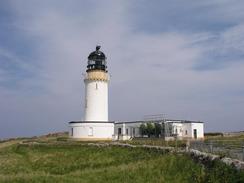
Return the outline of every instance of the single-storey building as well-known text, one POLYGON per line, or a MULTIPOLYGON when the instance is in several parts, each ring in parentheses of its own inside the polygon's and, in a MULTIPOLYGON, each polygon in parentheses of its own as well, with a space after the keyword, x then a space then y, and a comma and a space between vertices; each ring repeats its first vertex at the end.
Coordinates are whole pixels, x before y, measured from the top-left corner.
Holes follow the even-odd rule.
MULTIPOLYGON (((193 139, 200 140, 204 138, 204 123, 199 121, 176 120, 175 120, 165 119, 166 120, 145 121, 135 121, 119 122, 115 122, 114 125, 114 139, 117 140, 127 140, 131 139, 135 137, 147 137, 150 135, 148 134, 143 133, 143 127, 145 128, 148 124, 160 126, 159 127, 160 132, 156 134, 162 137, 166 139, 164 140, 176 139, 174 138, 181 139, 193 139)), ((157 130, 155 127, 153 129, 157 130)))

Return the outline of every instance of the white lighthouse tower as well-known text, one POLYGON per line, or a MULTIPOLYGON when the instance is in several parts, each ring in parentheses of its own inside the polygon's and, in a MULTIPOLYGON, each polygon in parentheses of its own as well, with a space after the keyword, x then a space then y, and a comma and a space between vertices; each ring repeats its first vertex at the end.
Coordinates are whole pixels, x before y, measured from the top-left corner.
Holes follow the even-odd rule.
POLYGON ((108 89, 109 77, 107 69, 106 58, 105 54, 100 51, 100 46, 97 46, 95 51, 91 53, 88 57, 88 62, 87 67, 86 74, 84 78, 85 87, 84 112, 84 121, 75 121, 69 122, 70 130, 70 137, 82 140, 112 140, 114 133, 114 122, 108 121, 108 89))

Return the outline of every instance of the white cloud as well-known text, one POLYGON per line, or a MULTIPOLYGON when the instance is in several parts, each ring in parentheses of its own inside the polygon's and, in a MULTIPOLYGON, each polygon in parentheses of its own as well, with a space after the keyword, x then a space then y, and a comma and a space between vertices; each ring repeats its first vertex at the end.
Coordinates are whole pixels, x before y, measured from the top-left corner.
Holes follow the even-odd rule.
POLYGON ((220 44, 220 51, 224 52, 224 53, 232 51, 236 50, 234 51, 242 52, 243 55, 244 49, 244 24, 239 24, 239 25, 232 27, 226 31, 221 35, 220 44))

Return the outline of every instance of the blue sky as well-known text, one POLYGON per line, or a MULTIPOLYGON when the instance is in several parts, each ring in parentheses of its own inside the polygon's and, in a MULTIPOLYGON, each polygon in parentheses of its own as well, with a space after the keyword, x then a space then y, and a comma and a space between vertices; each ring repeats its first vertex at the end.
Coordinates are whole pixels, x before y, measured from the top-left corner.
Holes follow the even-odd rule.
POLYGON ((109 102, 109 112, 110 120, 141 120, 144 115, 164 113, 169 118, 205 121, 206 131, 232 131, 243 130, 244 88, 244 2, 240 0, 209 0, 201 1, 191 0, 125 1, 81 1, 75 0, 71 1, 57 0, 48 1, 26 0, 1 0, 0 6, 0 138, 39 135, 50 132, 67 130, 67 122, 73 120, 81 120, 83 116, 83 105, 84 87, 82 79, 82 74, 85 70, 88 54, 95 49, 96 44, 100 44, 108 59, 109 69, 111 76, 109 102))

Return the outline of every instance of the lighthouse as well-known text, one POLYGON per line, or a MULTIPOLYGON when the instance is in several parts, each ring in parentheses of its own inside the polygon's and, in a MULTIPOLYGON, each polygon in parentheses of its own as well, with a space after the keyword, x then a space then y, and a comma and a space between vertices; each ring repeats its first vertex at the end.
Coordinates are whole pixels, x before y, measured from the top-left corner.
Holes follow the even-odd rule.
POLYGON ((88 57, 88 61, 86 73, 87 73, 84 79, 85 85, 85 110, 84 112, 85 116, 84 120, 87 121, 108 121, 108 86, 109 78, 108 74, 106 61, 106 57, 104 53, 100 51, 100 46, 96 46, 96 51, 92 52, 88 57))
POLYGON ((106 57, 104 53, 100 50, 101 46, 96 46, 96 50, 90 53, 88 57, 86 72, 84 76, 85 93, 84 100, 84 116, 82 121, 73 121, 69 122, 70 131, 69 134, 71 138, 83 140, 112 140, 114 133, 114 122, 108 121, 108 92, 109 76, 107 66, 106 57))

